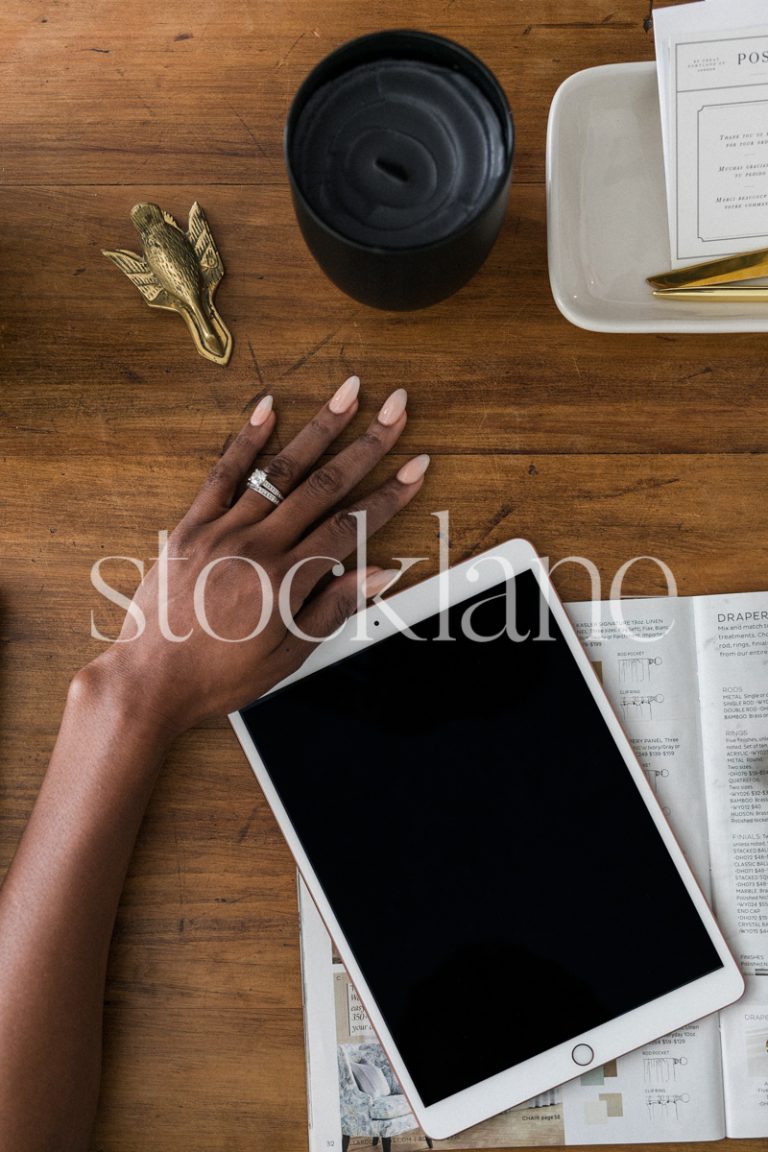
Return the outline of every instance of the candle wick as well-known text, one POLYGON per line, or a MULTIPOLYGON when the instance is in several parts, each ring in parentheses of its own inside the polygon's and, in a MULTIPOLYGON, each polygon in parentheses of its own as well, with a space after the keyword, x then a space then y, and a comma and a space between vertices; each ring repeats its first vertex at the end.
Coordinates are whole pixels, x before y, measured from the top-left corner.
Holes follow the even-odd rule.
POLYGON ((402 183, 408 182, 409 177, 406 169, 400 164, 385 157, 377 157, 374 162, 376 167, 390 177, 402 183))

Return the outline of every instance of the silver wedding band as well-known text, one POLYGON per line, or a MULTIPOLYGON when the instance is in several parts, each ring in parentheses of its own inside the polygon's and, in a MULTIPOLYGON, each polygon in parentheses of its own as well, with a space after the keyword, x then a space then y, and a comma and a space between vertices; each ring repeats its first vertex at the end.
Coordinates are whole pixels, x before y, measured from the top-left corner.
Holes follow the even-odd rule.
POLYGON ((247 483, 247 487, 252 491, 262 496, 268 500, 274 505, 278 505, 284 498, 283 494, 267 479, 267 475, 265 471, 261 469, 256 469, 248 478, 247 483))

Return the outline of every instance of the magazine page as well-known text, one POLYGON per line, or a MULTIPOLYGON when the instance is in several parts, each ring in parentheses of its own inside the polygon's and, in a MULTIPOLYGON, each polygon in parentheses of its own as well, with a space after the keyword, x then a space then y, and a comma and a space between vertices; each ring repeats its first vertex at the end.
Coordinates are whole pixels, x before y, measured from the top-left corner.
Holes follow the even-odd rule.
MULTIPOLYGON (((702 781, 691 604, 689 600, 660 599, 565 606, 571 617, 681 843, 703 885, 707 885, 709 865, 701 830, 706 824, 702 781)), ((709 1017, 508 1111, 450 1140, 432 1141, 435 1148, 547 1147, 568 1144, 646 1143, 721 1138, 724 1134, 718 1019, 709 1017)), ((428 1146, 398 1089, 345 969, 333 955, 331 941, 303 883, 300 904, 310 1107, 310 1151, 369 1148, 374 1135, 390 1136, 392 1148, 405 1152, 428 1146), (381 1078, 361 1068, 373 1064, 383 1073, 381 1078), (370 1088, 377 1088, 385 1098, 372 1096, 370 1088)), ((568 893, 553 893, 553 909, 568 893)))
MULTIPOLYGON (((706 811, 702 766, 692 602, 689 598, 657 598, 572 604, 565 606, 640 762, 702 888, 709 894, 709 860, 705 835, 706 811)), ((718 1020, 713 1015, 566 1084, 562 1090, 567 1144, 591 1144, 717 1139, 725 1134, 718 1020)))
POLYGON ((740 1001, 721 1012, 727 1133, 734 1137, 768 1137, 768 592, 703 598, 695 601, 704 753, 714 905, 720 923, 745 976, 748 991, 740 1001))
POLYGON ((339 1105, 339 1083, 336 1052, 337 1040, 334 1024, 334 991, 332 979, 332 941, 303 881, 297 872, 298 903, 301 939, 302 992, 304 1012, 308 1110, 309 1152, 317 1152, 342 1149, 342 1138, 339 1105))

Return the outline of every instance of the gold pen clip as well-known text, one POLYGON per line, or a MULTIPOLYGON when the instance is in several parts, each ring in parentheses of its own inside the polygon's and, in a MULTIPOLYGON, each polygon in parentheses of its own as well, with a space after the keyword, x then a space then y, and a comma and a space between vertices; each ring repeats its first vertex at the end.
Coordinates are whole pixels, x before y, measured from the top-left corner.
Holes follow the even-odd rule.
POLYGON ((737 301, 768 299, 768 285, 745 285, 740 282, 768 276, 768 249, 759 249, 753 251, 706 262, 647 278, 647 282, 654 288, 653 296, 680 299, 701 299, 737 301))

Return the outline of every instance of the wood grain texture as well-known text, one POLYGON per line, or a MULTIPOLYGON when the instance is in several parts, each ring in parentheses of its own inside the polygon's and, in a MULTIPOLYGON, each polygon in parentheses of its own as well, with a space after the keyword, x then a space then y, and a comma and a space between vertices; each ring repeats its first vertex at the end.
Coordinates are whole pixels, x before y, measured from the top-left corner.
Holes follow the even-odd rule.
MULTIPOLYGON (((544 147, 548 107, 561 80, 585 66, 653 58, 648 0, 373 0, 233 0, 228 4, 100 0, 6 0, 0 12, 0 253, 0 411, 2 415, 2 554, 0 574, 0 736, 7 766, 0 782, 0 868, 8 863, 44 770, 70 675, 99 649, 89 635, 91 612, 106 634, 117 622, 89 582, 92 563, 107 556, 153 557, 159 528, 171 528, 222 446, 260 394, 273 390, 281 419, 272 449, 277 449, 352 370, 365 387, 357 429, 393 387, 407 385, 411 418, 395 459, 426 450, 435 458, 422 497, 371 544, 371 560, 387 564, 393 555, 425 556, 412 579, 436 571, 439 511, 448 509, 454 561, 515 534, 529 536, 553 562, 578 553, 595 561, 606 593, 619 566, 637 554, 656 556, 671 568, 682 594, 758 589, 768 584, 768 456, 765 340, 763 336, 599 335, 570 327, 552 302, 547 275, 544 147), (499 241, 478 276, 451 301, 407 316, 374 312, 342 296, 313 265, 294 222, 281 153, 283 124, 292 94, 310 67, 333 47, 362 32, 399 25, 427 28, 459 40, 489 63, 508 92, 518 131, 510 210, 499 241), (236 340, 227 370, 199 359, 179 317, 148 310, 130 284, 101 255, 101 248, 136 246, 128 210, 138 199, 154 199, 184 221, 194 198, 206 209, 227 270, 216 301, 236 340)), ((306 1148, 306 1111, 294 870, 287 851, 227 725, 210 722, 177 743, 151 802, 124 893, 114 939, 106 1007, 105 1079, 92 1152, 210 1152, 260 1149, 293 1152, 306 1148)), ((624 587, 629 594, 664 593, 662 571, 647 560, 633 568, 624 587)), ((557 570, 556 583, 566 599, 590 594, 583 572, 572 563, 557 570)), ((136 574, 123 561, 105 568, 128 590, 136 574)), ((732 1152, 755 1152, 761 1142, 729 1141, 732 1152)))

